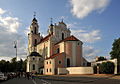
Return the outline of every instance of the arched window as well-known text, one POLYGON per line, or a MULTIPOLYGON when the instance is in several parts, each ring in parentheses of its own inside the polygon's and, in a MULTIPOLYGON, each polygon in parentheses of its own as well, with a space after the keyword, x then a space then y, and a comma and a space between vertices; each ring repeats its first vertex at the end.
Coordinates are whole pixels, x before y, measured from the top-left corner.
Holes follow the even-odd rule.
POLYGON ((30 32, 33 33, 33 31, 30 32))
POLYGON ((48 73, 48 68, 47 71, 48 73))
POLYGON ((35 58, 32 59, 35 60, 35 58))
POLYGON ((60 61, 57 63, 61 64, 63 62, 60 61))
POLYGON ((67 67, 70 67, 70 60, 71 59, 67 58, 67 67))
POLYGON ((35 45, 37 45, 37 39, 35 39, 35 45))
POLYGON ((62 33, 62 41, 64 38, 64 33, 62 33))
POLYGON ((36 26, 34 32, 36 35, 37 31, 36 26))
POLYGON ((33 70, 35 70, 35 64, 33 64, 33 70))

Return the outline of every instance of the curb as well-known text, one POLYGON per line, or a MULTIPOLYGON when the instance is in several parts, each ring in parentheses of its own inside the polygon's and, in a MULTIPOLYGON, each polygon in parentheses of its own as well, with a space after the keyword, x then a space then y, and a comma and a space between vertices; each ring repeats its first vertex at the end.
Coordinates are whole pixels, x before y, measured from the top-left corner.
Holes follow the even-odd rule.
POLYGON ((85 81, 87 80, 82 80, 70 79, 67 78, 67 80, 65 77, 63 78, 51 76, 50 78, 50 76, 44 77, 46 76, 42 77, 44 76, 39 77, 41 76, 37 77, 40 79, 49 80, 60 81, 71 82, 75 82, 88 83, 93 82, 100 79, 100 78, 89 80, 85 81), (48 79, 48 77, 49 77, 49 78, 48 79))

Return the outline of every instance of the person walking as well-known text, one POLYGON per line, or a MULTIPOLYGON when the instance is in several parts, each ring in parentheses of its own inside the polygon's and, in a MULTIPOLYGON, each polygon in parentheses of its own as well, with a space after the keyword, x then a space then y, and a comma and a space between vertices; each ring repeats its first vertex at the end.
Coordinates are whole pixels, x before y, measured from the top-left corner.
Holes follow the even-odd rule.
POLYGON ((27 78, 29 81, 30 76, 29 72, 27 72, 26 76, 27 74, 27 78))

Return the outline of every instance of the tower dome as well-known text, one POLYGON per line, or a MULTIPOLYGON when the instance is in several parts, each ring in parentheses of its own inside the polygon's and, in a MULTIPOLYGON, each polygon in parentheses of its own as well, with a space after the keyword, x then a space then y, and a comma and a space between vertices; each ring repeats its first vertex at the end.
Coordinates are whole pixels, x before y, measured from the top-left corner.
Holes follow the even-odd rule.
POLYGON ((37 19, 34 17, 32 21, 38 22, 37 21, 37 19))

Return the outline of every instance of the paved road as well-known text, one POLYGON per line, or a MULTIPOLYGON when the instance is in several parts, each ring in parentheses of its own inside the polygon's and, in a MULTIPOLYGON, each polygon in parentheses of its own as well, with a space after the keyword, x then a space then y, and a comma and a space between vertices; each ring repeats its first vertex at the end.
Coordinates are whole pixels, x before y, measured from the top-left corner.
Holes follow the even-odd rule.
POLYGON ((66 78, 67 79, 61 78, 61 80, 56 79, 52 79, 38 78, 34 79, 36 80, 29 79, 29 80, 25 78, 15 78, 7 81, 1 82, 0 83, 1 84, 120 84, 120 80, 117 80, 105 78, 95 78, 83 77, 71 78, 73 77, 69 77, 68 76, 69 80, 66 78))

